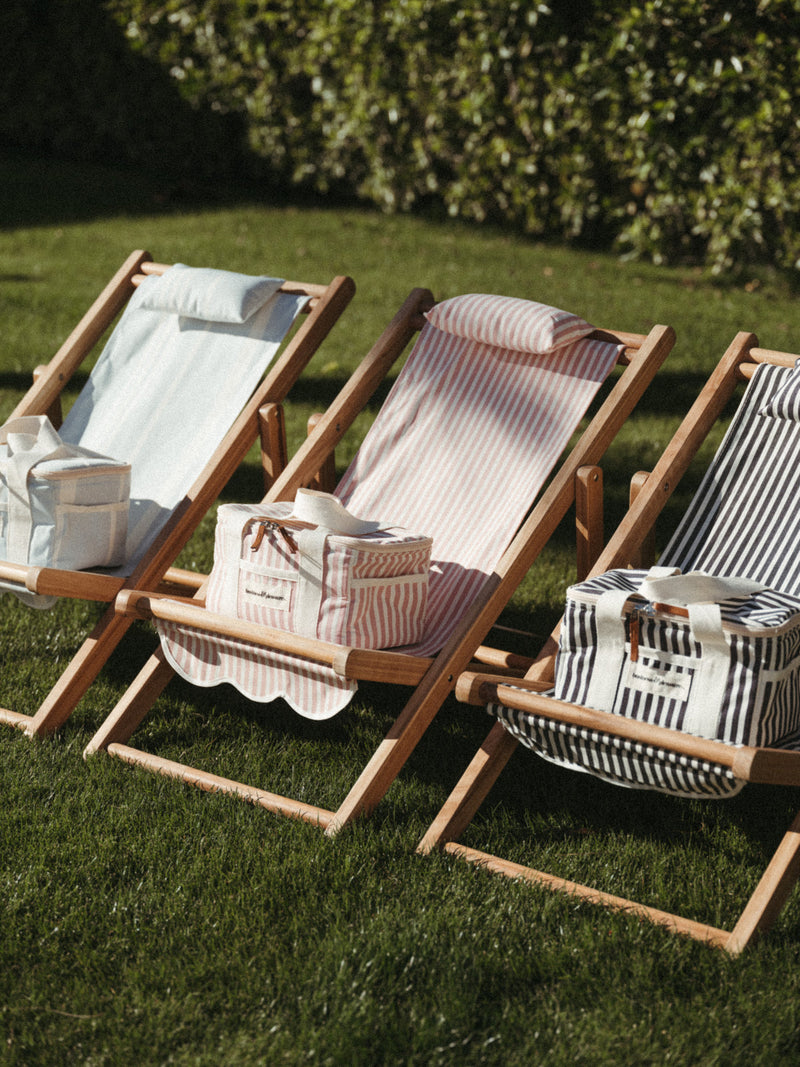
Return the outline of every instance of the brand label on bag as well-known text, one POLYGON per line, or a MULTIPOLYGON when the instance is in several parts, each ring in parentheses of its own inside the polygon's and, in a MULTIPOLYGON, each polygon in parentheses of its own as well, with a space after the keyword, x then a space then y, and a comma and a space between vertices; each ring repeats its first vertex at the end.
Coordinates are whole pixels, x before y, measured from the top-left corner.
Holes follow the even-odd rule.
POLYGON ((693 672, 676 670, 672 665, 655 661, 650 666, 640 660, 636 662, 628 660, 623 675, 623 688, 651 694, 657 697, 683 702, 688 700, 693 672))
POLYGON ((243 599, 247 602, 270 610, 289 611, 291 604, 291 591, 288 583, 284 582, 267 580, 260 582, 251 576, 244 581, 242 591, 243 599))

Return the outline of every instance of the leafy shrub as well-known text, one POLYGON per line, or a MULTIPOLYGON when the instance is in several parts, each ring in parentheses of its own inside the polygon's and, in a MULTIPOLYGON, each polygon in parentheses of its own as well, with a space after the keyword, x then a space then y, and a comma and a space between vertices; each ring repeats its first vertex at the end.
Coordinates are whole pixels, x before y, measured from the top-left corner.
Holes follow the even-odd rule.
POLYGON ((756 260, 772 262, 784 268, 800 267, 800 236, 797 231, 798 167, 800 160, 800 91, 796 77, 800 46, 800 6, 796 0, 764 0, 757 5, 738 5, 722 0, 650 0, 638 6, 597 11, 603 49, 586 44, 574 73, 584 93, 601 101, 598 151, 616 180, 607 209, 619 246, 660 261, 689 253, 703 258, 718 271, 756 260))
MULTIPOLYGON (((194 116, 218 121, 228 140, 194 153, 180 125, 169 141, 208 170, 233 168, 272 183, 300 185, 319 192, 356 195, 392 211, 431 205, 461 218, 501 222, 532 235, 614 244, 622 253, 665 261, 688 259, 708 263, 717 273, 761 261, 788 269, 800 267, 797 206, 800 192, 800 87, 796 76, 800 47, 800 0, 764 0, 752 6, 726 0, 581 1, 567 5, 497 0, 468 5, 450 0, 96 0, 115 20, 135 55, 166 75, 194 116), (243 130, 239 144, 231 130, 243 130)), ((56 0, 56 7, 85 7, 90 0, 56 0)), ((107 131, 111 118, 106 103, 96 120, 107 131)), ((40 0, 9 0, 13 7, 42 6, 40 0)), ((105 62, 92 48, 82 67, 105 62)))

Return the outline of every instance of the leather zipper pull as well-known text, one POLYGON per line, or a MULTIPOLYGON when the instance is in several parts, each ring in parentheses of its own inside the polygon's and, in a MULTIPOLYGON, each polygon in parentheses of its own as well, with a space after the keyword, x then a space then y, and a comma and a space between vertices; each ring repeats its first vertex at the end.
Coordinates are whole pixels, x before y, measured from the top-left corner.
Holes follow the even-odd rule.
POLYGON ((630 631, 630 658, 631 662, 637 662, 638 658, 639 640, 640 610, 637 608, 631 611, 629 631, 630 631))
POLYGON ((251 544, 251 551, 255 551, 260 547, 266 532, 265 523, 261 522, 256 525, 255 535, 251 544))
POLYGON ((298 546, 296 541, 282 524, 275 524, 275 527, 286 543, 292 553, 298 553, 298 546))
POLYGON ((278 521, 272 520, 262 520, 257 523, 256 530, 251 546, 251 551, 256 551, 260 546, 265 536, 268 531, 276 531, 280 534, 292 553, 298 553, 298 544, 283 524, 278 521))

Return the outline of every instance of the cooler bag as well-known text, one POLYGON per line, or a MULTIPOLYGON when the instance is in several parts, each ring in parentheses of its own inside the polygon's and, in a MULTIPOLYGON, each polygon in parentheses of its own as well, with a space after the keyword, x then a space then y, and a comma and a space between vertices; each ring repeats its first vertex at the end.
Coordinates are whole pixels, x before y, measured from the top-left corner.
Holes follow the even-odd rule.
POLYGON ((74 570, 96 567, 113 567, 124 563, 127 537, 131 470, 130 465, 63 441, 46 416, 24 416, 8 421, 0 430, 0 558, 10 562, 74 570))
POLYGON ((207 609, 304 636, 353 647, 384 648, 417 643, 422 636, 427 600, 432 538, 394 529, 380 528, 378 523, 361 521, 349 514, 334 496, 300 489, 295 502, 266 505, 226 504, 219 507, 215 539, 214 564, 209 580, 206 601, 207 609))
POLYGON ((557 698, 707 738, 743 745, 776 746, 800 731, 800 599, 744 579, 714 577, 655 568, 650 571, 614 570, 569 588, 557 659, 554 694, 557 698))

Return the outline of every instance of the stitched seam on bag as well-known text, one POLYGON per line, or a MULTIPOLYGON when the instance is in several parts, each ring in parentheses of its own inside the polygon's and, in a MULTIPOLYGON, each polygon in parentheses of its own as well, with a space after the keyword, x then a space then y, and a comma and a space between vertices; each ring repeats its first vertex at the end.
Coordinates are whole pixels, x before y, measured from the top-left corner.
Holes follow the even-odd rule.
POLYGON ((71 468, 45 473, 41 473, 35 469, 31 472, 31 479, 45 481, 72 480, 106 477, 110 475, 121 476, 131 472, 131 465, 109 465, 89 467, 71 468))

